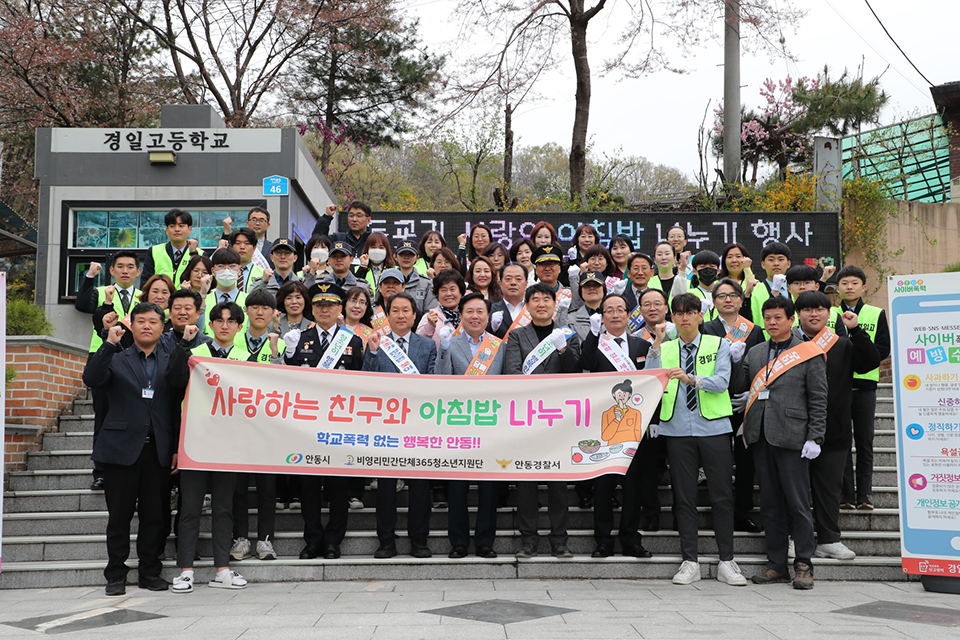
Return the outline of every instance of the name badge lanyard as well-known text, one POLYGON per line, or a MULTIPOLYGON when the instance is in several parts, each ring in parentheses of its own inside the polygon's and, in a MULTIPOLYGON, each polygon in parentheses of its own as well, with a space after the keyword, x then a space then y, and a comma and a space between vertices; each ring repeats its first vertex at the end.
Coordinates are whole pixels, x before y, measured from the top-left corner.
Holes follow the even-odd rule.
MULTIPOLYGON (((773 364, 775 363, 781 352, 780 344, 775 343, 774 356, 768 362, 765 369, 765 377, 764 381, 765 387, 768 383, 773 364)), ((769 389, 765 388, 759 392, 757 398, 759 400, 767 400, 770 394, 769 389)))

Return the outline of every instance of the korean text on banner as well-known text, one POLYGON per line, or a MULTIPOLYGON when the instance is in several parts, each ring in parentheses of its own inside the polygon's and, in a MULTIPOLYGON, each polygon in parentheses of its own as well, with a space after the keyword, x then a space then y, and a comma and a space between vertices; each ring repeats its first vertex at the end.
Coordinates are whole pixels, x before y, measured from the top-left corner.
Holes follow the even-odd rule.
POLYGON ((893 383, 895 410, 902 563, 905 573, 960 577, 960 298, 953 274, 889 276, 888 283, 892 327, 893 383))
POLYGON ((540 480, 576 480, 626 472, 661 396, 666 380, 666 371, 524 377, 520 385, 516 376, 419 376, 282 367, 216 359, 190 357, 191 377, 183 412, 179 457, 180 468, 252 472, 451 479, 540 480), (609 441, 602 438, 602 426, 617 421, 609 441))

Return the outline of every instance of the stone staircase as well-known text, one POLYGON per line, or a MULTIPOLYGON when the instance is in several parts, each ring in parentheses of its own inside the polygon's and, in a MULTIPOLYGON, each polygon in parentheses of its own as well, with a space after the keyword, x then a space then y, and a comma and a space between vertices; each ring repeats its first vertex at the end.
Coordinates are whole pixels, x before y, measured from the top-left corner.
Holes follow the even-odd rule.
MULTIPOLYGON (((651 559, 623 558, 591 559, 590 554, 594 549, 592 511, 578 509, 571 484, 570 546, 576 558, 561 560, 545 555, 518 562, 512 554, 520 545, 512 507, 498 510, 497 559, 447 559, 449 546, 446 535, 446 509, 434 509, 429 544, 436 556, 426 561, 402 556, 386 561, 371 558, 376 547, 374 493, 368 490, 364 497, 365 509, 351 512, 341 560, 298 560, 302 545, 302 520, 298 509, 278 509, 274 545, 280 558, 273 561, 245 560, 234 565, 252 582, 313 580, 471 578, 497 579, 518 578, 671 578, 680 562, 678 534, 670 529, 670 488, 661 486, 661 531, 644 534, 644 545, 655 554, 651 559)), ((107 514, 102 491, 90 491, 90 452, 93 424, 91 401, 77 400, 72 414, 60 417, 58 432, 45 434, 42 451, 29 453, 28 471, 10 472, 9 491, 4 493, 3 558, 0 589, 94 585, 102 585, 106 554, 105 535, 107 514)), ((842 511, 843 541, 859 555, 854 561, 816 560, 816 578, 831 580, 906 580, 901 568, 893 409, 890 384, 879 389, 875 447, 874 512, 842 511)), ((735 538, 736 559, 747 576, 760 571, 765 563, 763 534, 736 533, 735 538)), ((702 487, 700 504, 701 532, 699 543, 704 577, 716 577, 717 550, 710 526, 710 504, 702 487)), ((209 510, 203 514, 197 579, 208 579, 212 567, 209 510)), ((168 540, 164 574, 170 580, 175 574, 175 540, 168 540)), ((400 497, 398 532, 406 532, 405 496, 400 497)), ((250 508, 251 535, 256 533, 256 509, 250 508)), ((406 538, 398 543, 401 554, 408 550, 406 538)), ((541 509, 541 526, 546 526, 546 508, 541 509)), ((541 503, 546 504, 546 490, 543 486, 541 503)), ((249 505, 255 506, 252 488, 249 505)))

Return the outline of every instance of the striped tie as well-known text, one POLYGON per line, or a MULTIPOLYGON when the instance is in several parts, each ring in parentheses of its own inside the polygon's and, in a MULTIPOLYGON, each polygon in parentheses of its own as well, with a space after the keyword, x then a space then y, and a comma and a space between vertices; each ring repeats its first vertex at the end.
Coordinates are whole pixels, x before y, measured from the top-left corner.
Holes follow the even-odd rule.
MULTIPOLYGON (((684 345, 685 355, 685 365, 684 369, 688 376, 694 376, 696 372, 695 361, 695 344, 691 344, 684 345)), ((697 393, 694 386, 688 385, 686 389, 686 403, 687 407, 691 413, 697 413, 697 393)))

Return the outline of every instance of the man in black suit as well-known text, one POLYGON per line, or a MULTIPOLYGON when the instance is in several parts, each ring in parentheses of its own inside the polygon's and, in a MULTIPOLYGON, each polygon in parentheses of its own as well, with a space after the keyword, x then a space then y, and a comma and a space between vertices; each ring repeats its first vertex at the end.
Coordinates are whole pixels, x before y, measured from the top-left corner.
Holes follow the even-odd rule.
MULTIPOLYGON (((526 290, 525 304, 531 315, 532 323, 511 332, 507 341, 503 372, 507 375, 581 373, 579 337, 571 329, 555 327, 554 318, 557 303, 555 288, 541 281, 526 290), (543 354, 541 347, 550 348, 546 356, 537 360, 537 354, 543 354)), ((522 481, 517 483, 518 502, 517 513, 518 528, 521 535, 521 546, 516 554, 519 559, 536 556, 538 539, 537 523, 539 510, 537 481, 522 481)), ((554 557, 569 558, 573 555, 567 545, 567 523, 568 519, 567 486, 566 481, 548 481, 548 512, 551 530, 548 537, 554 557)))
MULTIPOLYGON (((347 341, 343 336, 337 337, 343 331, 336 321, 342 312, 345 292, 334 284, 318 283, 311 286, 310 295, 315 325, 305 331, 294 329, 284 336, 287 365, 328 369, 342 369, 358 371, 362 368, 363 341, 354 334, 347 341)), ((300 559, 314 559, 322 554, 325 559, 338 559, 341 555, 340 545, 346 533, 349 501, 348 478, 340 476, 304 475, 302 479, 301 500, 305 545, 300 554, 300 559), (321 522, 321 501, 324 494, 329 502, 329 519, 325 529, 321 522)))
POLYGON ((632 254, 628 259, 626 276, 629 281, 630 285, 624 288, 623 296, 627 304, 628 313, 632 312, 638 305, 641 293, 645 290, 650 279, 653 275, 654 261, 646 254, 637 252, 632 254))
POLYGON ((170 484, 172 474, 177 472, 177 453, 179 426, 175 414, 182 397, 163 380, 170 354, 156 348, 163 330, 164 312, 157 304, 140 302, 130 312, 134 347, 118 352, 118 344, 123 333, 122 326, 113 326, 104 344, 90 358, 84 371, 83 380, 89 387, 102 390, 109 406, 100 435, 93 451, 93 459, 104 467, 104 489, 108 512, 107 537, 108 564, 103 573, 107 581, 106 595, 124 595, 130 542, 130 522, 136 510, 139 520, 137 543, 139 587, 155 591, 167 590, 169 583, 160 576, 166 536, 169 529, 170 484))
MULTIPOLYGON (((378 332, 369 336, 362 369, 366 371, 433 375, 437 355, 435 341, 413 333, 417 312, 417 304, 414 297, 404 291, 390 297, 386 302, 391 333, 382 338, 378 332)), ((430 481, 425 479, 411 479, 406 482, 408 489, 408 534, 411 540, 411 556, 418 558, 428 558, 433 555, 427 544, 432 504, 430 493, 430 481)), ((397 519, 396 479, 378 479, 376 511, 377 515, 377 533, 380 545, 374 554, 374 558, 389 558, 397 555, 395 528, 397 519)))
MULTIPOLYGON (((701 333, 729 339, 732 343, 743 342, 744 353, 754 346, 764 341, 763 329, 739 315, 744 295, 741 285, 733 279, 725 278, 717 283, 713 296, 713 302, 719 313, 718 317, 701 325, 701 333)), ((752 453, 747 451, 743 439, 735 436, 743 421, 743 413, 749 392, 731 395, 734 414, 730 417, 734 441, 735 483, 734 514, 734 531, 760 533, 764 528, 751 517, 754 504, 754 492, 755 466, 752 453)))
MULTIPOLYGON (((866 331, 860 327, 857 315, 847 309, 840 317, 849 337, 840 337, 829 347, 826 364, 828 391, 826 428, 821 454, 810 462, 810 476, 817 544, 813 556, 849 560, 855 559, 855 553, 840 541, 839 514, 844 468, 853 440, 851 420, 854 374, 864 374, 878 367, 881 360, 879 351, 866 331)), ((804 341, 813 340, 829 323, 831 310, 829 297, 818 291, 806 291, 797 297, 796 304, 799 326, 793 329, 794 335, 804 341)))
MULTIPOLYGON (((646 460, 639 448, 625 475, 607 474, 596 479, 594 498, 594 521, 596 548, 592 555, 599 558, 612 556, 614 551, 613 526, 613 503, 614 491, 618 483, 623 484, 623 496, 619 534, 623 555, 635 557, 652 557, 651 553, 642 546, 642 536, 639 532, 641 512, 658 513, 660 508, 656 482, 656 458, 646 460)), ((599 312, 590 317, 590 329, 582 345, 581 354, 582 369, 592 372, 634 371, 643 369, 650 345, 646 341, 627 333, 629 307, 623 295, 609 294, 600 303, 599 312), (601 337, 608 342, 612 342, 624 357, 622 368, 616 366, 600 347, 601 337), (604 332, 601 336, 601 322, 604 332)), ((648 438, 642 438, 640 448, 644 445, 648 438)))
POLYGON ((499 338, 504 339, 510 328, 524 310, 524 297, 528 282, 528 271, 522 264, 516 263, 503 265, 500 270, 500 281, 503 298, 492 304, 489 331, 499 338))

